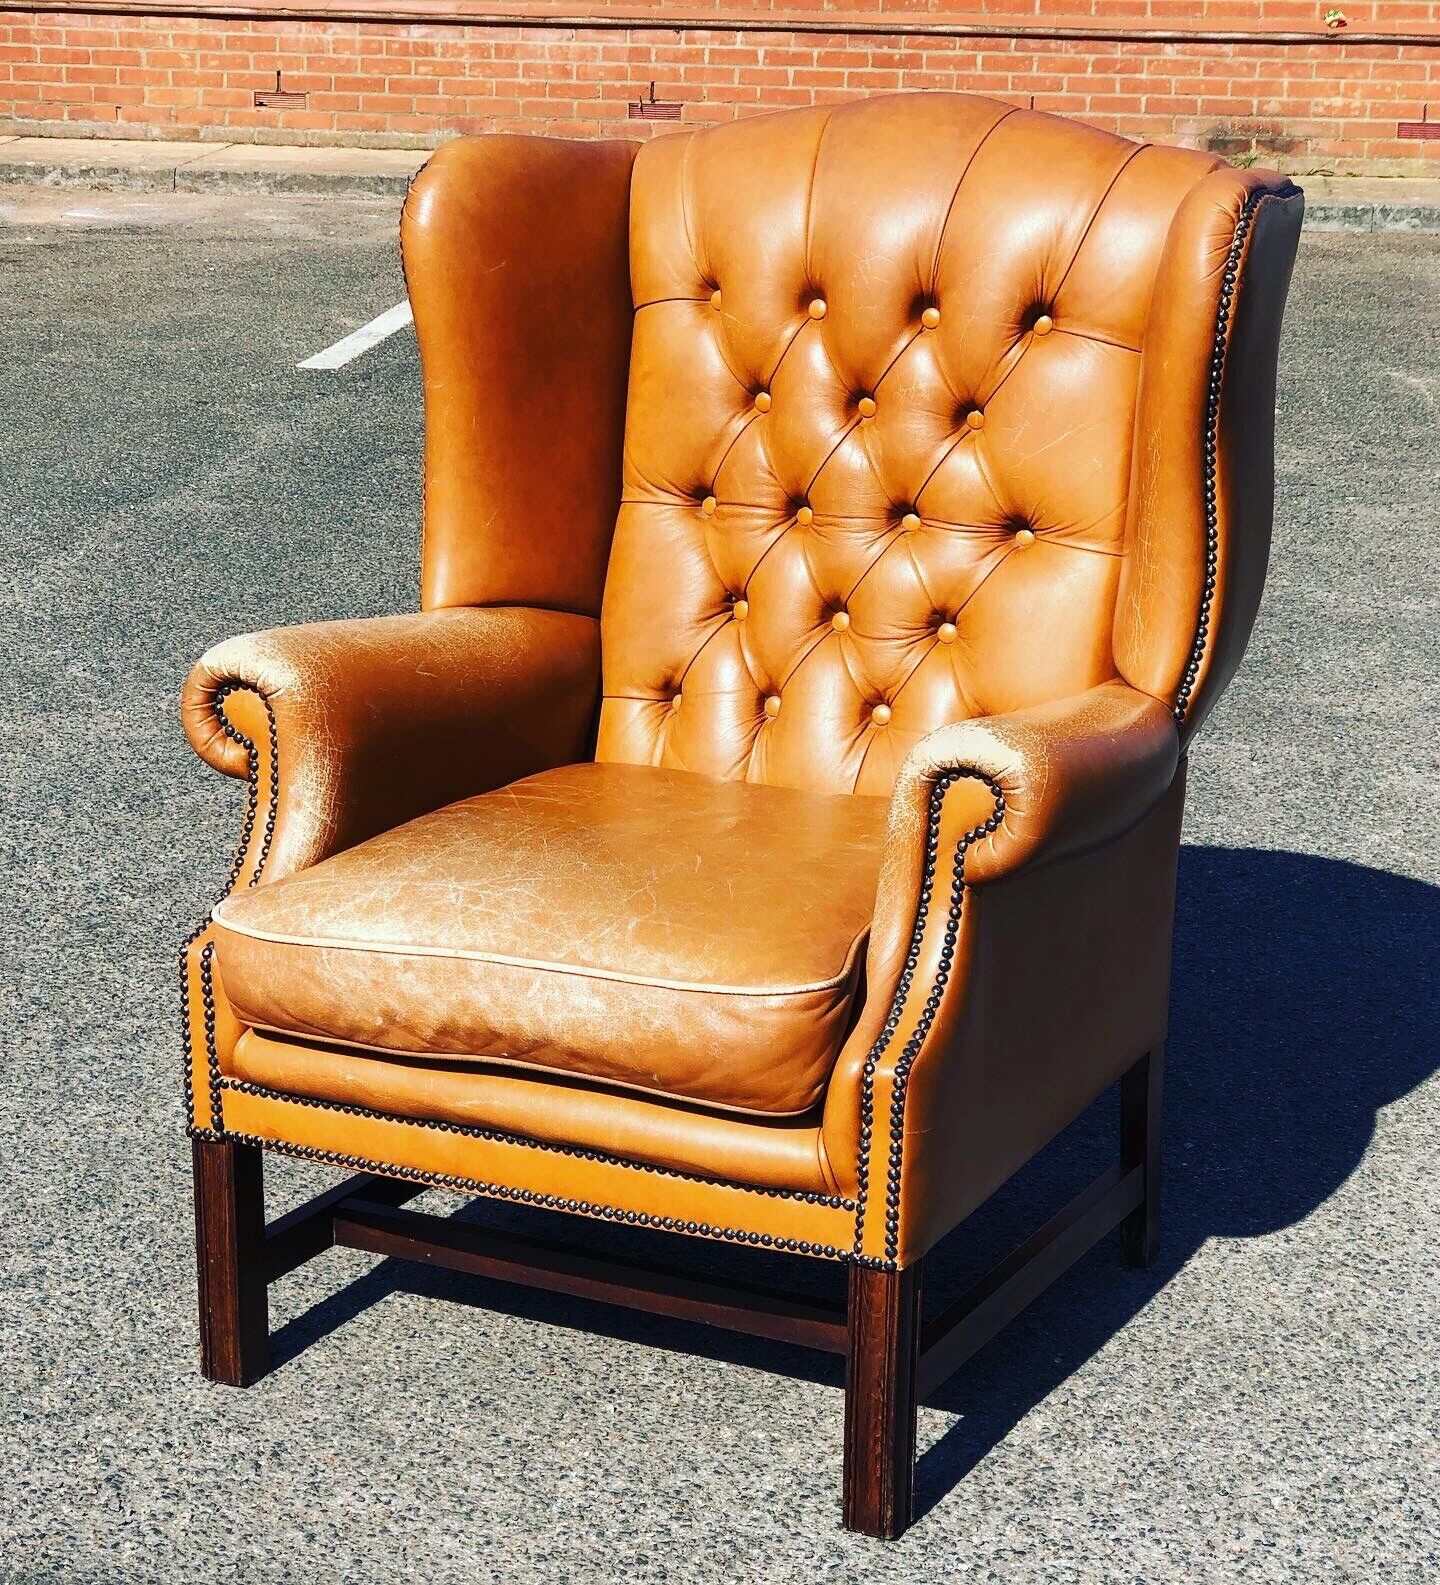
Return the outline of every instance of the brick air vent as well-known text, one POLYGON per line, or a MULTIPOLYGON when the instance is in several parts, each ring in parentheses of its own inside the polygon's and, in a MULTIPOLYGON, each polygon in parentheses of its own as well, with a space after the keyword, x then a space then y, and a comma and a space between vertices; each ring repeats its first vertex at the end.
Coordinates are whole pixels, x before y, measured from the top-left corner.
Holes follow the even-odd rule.
POLYGON ((281 71, 276 70, 275 89, 255 90, 253 97, 254 107, 259 108, 302 110, 307 107, 308 92, 288 90, 283 88, 281 71))
POLYGON ((1422 109, 1421 121, 1402 121, 1397 124, 1397 136, 1402 139, 1433 140, 1440 139, 1440 121, 1433 123, 1428 122, 1428 103, 1422 109))
POLYGON ((627 108, 628 118, 658 121, 678 121, 682 119, 683 102, 657 100, 655 96, 655 83, 652 81, 648 98, 629 102, 627 108))

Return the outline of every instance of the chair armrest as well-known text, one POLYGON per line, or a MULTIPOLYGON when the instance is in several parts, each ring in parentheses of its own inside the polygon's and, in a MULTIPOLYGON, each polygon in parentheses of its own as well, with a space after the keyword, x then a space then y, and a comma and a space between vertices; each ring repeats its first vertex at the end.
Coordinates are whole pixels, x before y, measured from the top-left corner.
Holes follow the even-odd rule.
POLYGON ((586 616, 521 608, 449 610, 280 628, 233 638, 208 651, 185 682, 181 714, 187 737, 202 759, 225 774, 250 779, 252 801, 229 885, 278 879, 430 809, 587 755, 599 681, 599 623, 586 616))
POLYGON ((979 885, 1095 846, 1127 830, 1157 801, 1173 779, 1180 751, 1173 717, 1161 702, 1117 680, 1076 696, 1004 716, 965 720, 936 730, 917 743, 902 768, 892 799, 888 843, 909 853, 912 873, 923 844, 913 839, 930 823, 934 792, 942 781, 963 778, 988 788, 988 794, 973 787, 961 793, 965 813, 985 811, 965 855, 967 885, 979 885))
POLYGON ((1031 1118, 1013 1131, 1016 1149, 1039 1145, 1119 1075, 1130 1044, 1163 1026, 1181 779, 1177 727, 1165 704, 1115 681, 1070 699, 1005 716, 957 723, 929 735, 911 751, 896 784, 866 968, 866 1003, 837 1063, 826 1100, 823 1133, 827 1161, 837 1183, 861 1198, 857 1253, 905 1264, 1024 1162, 1007 1154, 1003 1117, 969 1162, 954 1159, 971 1132, 967 1124, 1003 1095, 1031 1118), (1135 954, 1132 1020, 1114 991, 1116 950, 1135 954), (933 1133, 953 1159, 936 1164, 917 1143, 933 1133), (1054 1083, 1057 1038, 1071 1071, 1054 1083), (1054 1118, 1083 1093, 1070 1116, 1054 1118), (1110 985, 1092 983, 1107 968, 1110 985))

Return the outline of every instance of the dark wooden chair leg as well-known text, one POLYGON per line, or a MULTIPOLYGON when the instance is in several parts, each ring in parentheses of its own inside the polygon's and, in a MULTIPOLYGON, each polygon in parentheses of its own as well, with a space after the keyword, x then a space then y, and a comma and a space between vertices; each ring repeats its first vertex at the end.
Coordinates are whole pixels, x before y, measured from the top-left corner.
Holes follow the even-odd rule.
POLYGON ((1147 1267, 1158 1253, 1162 1140, 1162 1109, 1164 1046, 1151 1051, 1123 1076, 1121 1083, 1121 1168, 1142 1167, 1144 1175, 1144 1196, 1140 1205, 1121 1224, 1122 1249, 1127 1262, 1136 1267, 1147 1267))
POLYGON ((193 1140, 193 1162, 202 1372, 208 1379, 244 1387, 265 1374, 269 1367, 268 1306, 261 1150, 225 1141, 193 1140))
POLYGON ((844 1524, 847 1529, 881 1539, 899 1538, 913 1519, 917 1376, 921 1312, 921 1267, 918 1263, 895 1274, 853 1264, 849 1272, 848 1331, 845 1396, 844 1485, 844 1524))

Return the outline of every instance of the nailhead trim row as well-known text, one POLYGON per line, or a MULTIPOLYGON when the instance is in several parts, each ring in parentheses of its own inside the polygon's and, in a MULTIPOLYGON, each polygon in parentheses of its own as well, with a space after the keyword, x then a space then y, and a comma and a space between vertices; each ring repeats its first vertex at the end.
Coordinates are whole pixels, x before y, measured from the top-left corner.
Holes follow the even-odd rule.
MULTIPOLYGON (((248 754, 251 798, 232 870, 221 900, 233 887, 242 869, 245 850, 251 836, 258 794, 259 757, 255 744, 228 721, 223 710, 223 702, 230 694, 248 688, 246 684, 226 683, 215 692, 216 716, 225 735, 242 746, 248 754)), ((268 805, 258 858, 248 886, 253 887, 258 883, 271 847, 278 816, 279 762, 277 721, 269 700, 254 690, 261 699, 266 713, 271 772, 268 805)))
POLYGON ((395 1114, 357 1104, 342 1103, 281 1091, 249 1081, 225 1077, 220 1082, 223 1088, 232 1092, 340 1113, 545 1151, 564 1156, 623 1167, 675 1179, 842 1210, 855 1210, 855 1200, 811 1191, 797 1191, 719 1179, 586 1148, 530 1138, 475 1125, 395 1114))
POLYGON ((200 953, 200 972, 204 1030, 207 1059, 208 1087, 212 1126, 223 1133, 222 1080, 215 1035, 216 1020, 213 987, 213 968, 214 942, 208 942, 200 953))
POLYGON ((964 895, 964 863, 969 846, 999 828, 1005 813, 1005 797, 996 781, 980 772, 966 767, 943 771, 931 789, 920 897, 909 947, 887 1020, 868 1055, 862 1073, 860 1146, 857 1211, 852 1261, 889 1272, 898 1269, 899 1206, 903 1158, 903 1122, 909 1072, 937 1016, 954 959, 964 895), (870 1180, 870 1157, 874 1141, 874 1086, 879 1065, 892 1040, 908 1000, 929 915, 938 856, 940 816, 946 791, 961 777, 982 781, 993 793, 996 803, 989 819, 968 831, 957 845, 942 949, 935 979, 919 1019, 896 1064, 892 1082, 885 1201, 885 1258, 863 1255, 864 1220, 870 1180))
MULTIPOLYGON (((226 696, 248 685, 227 682, 217 689, 214 702, 217 720, 226 736, 244 747, 248 758, 247 801, 237 848, 227 877, 211 908, 229 896, 238 880, 252 839, 258 808, 259 782, 259 755, 255 744, 230 724, 221 707, 226 696)), ((194 1129, 193 1060, 193 1036, 187 967, 188 950, 210 924, 207 916, 183 939, 179 951, 184 1089, 187 1131, 194 1129)), ((249 886, 256 886, 268 857, 278 816, 279 763, 277 722, 269 702, 261 696, 267 714, 271 775, 270 791, 260 851, 249 886)), ((202 951, 201 965, 212 1112, 219 1117, 218 1058, 215 1051, 213 994, 211 988, 211 946, 202 951)))
POLYGON ((1217 581, 1219 545, 1217 479, 1220 400, 1229 325, 1243 252, 1256 213, 1266 199, 1288 197, 1295 189, 1289 184, 1276 191, 1261 189, 1251 194, 1243 205, 1224 268, 1209 368, 1204 439, 1203 488, 1206 540, 1204 581, 1196 632, 1172 713, 1177 724, 1183 723, 1198 680, 1208 639, 1214 593, 1217 581))
POLYGON ((190 1137, 211 1143, 238 1143, 301 1159, 358 1171, 365 1171, 452 1191, 538 1206, 625 1224, 708 1237, 719 1240, 842 1261, 849 1260, 848 1252, 834 1246, 641 1212, 621 1210, 611 1206, 388 1163, 372 1161, 353 1155, 240 1133, 190 1127, 190 1137))

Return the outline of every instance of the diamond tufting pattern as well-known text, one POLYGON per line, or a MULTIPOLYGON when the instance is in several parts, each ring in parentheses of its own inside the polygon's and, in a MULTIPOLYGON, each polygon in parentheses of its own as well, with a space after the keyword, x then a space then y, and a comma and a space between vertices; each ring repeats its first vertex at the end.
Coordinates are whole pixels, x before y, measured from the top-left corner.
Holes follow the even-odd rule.
POLYGON ((1140 348, 1156 269, 1175 208, 1214 158, 1130 141, 981 98, 922 94, 743 122, 649 143, 636 158, 631 195, 631 272, 635 309, 622 493, 602 616, 604 682, 597 757, 789 786, 885 794, 911 746, 938 726, 1074 694, 1116 675, 1111 639, 1125 536, 1140 348))

